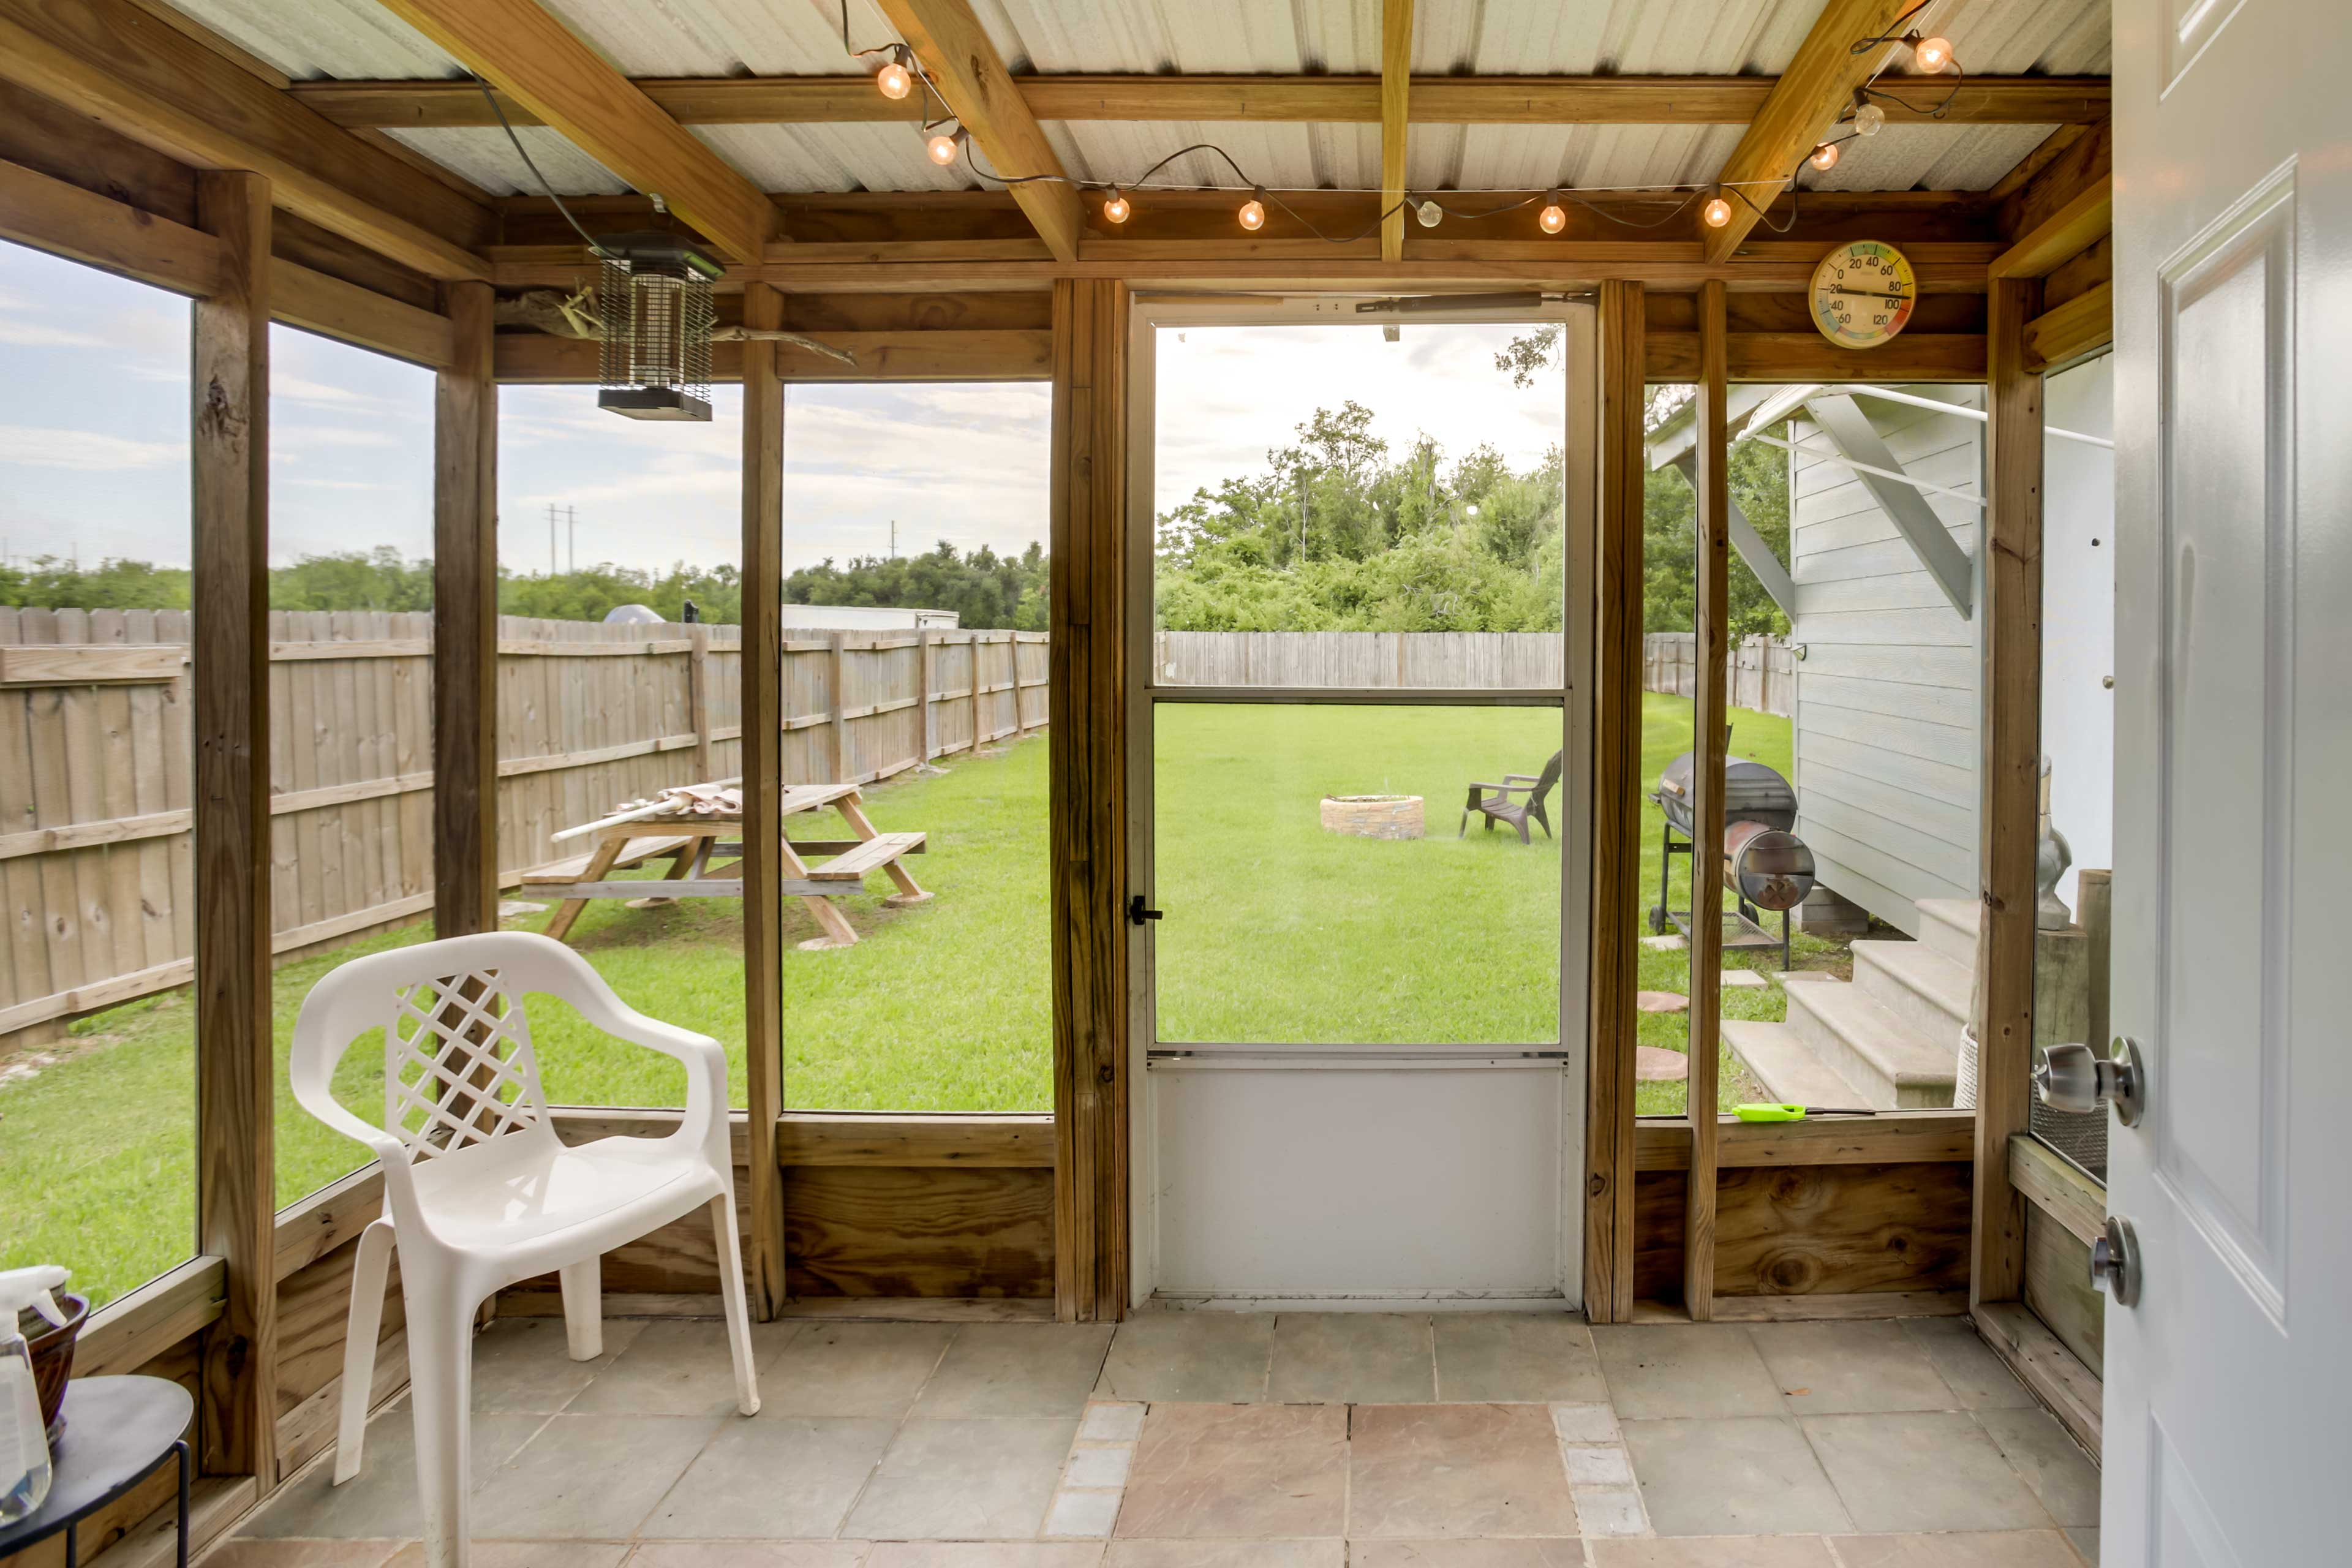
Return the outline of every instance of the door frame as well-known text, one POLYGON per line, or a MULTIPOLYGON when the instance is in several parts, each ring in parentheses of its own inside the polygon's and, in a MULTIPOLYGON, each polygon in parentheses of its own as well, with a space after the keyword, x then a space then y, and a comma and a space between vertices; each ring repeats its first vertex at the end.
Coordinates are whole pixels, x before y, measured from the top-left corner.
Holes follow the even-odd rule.
MULTIPOLYGON (((1240 700, 1421 706, 1442 691, 1453 705, 1559 705, 1562 738, 1559 1021, 1561 1121, 1556 1272, 1560 1299, 1542 1305, 1579 1310, 1584 1295, 1591 837, 1593 617, 1599 448, 1598 311, 1591 294, 1549 294, 1536 309, 1475 306, 1455 311, 1358 310, 1390 295, 1349 294, 1285 296, 1135 295, 1129 318, 1125 531, 1126 833, 1130 889, 1153 900, 1154 717, 1158 701, 1240 700), (1156 459, 1156 345, 1159 328, 1304 324, 1386 325, 1559 322, 1561 338, 1564 550, 1563 687, 1488 691, 1482 689, 1266 689, 1264 696, 1197 686, 1171 700, 1154 683, 1152 592, 1156 459)), ((1156 1289, 1158 1205, 1149 1058, 1155 1040, 1155 925, 1144 924, 1128 935, 1128 1108, 1130 1311, 1149 1305, 1156 1289)))

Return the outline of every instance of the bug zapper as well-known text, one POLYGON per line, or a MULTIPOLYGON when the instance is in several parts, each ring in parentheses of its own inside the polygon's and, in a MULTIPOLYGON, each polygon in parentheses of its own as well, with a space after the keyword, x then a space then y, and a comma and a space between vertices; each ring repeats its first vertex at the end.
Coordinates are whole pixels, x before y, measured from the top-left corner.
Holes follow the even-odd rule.
POLYGON ((604 331, 597 406, 637 419, 703 421, 710 420, 711 337, 715 318, 711 284, 725 272, 720 263, 679 236, 657 231, 604 237, 596 242, 603 256, 598 303, 604 331))

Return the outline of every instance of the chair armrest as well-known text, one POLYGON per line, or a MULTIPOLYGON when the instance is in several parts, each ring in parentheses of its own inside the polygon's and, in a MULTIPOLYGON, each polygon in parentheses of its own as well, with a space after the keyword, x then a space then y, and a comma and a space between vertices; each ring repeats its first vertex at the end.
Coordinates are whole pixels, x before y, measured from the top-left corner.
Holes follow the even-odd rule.
POLYGON ((1480 782, 1472 784, 1469 787, 1473 792, 1485 791, 1506 795, 1516 793, 1524 793, 1529 786, 1526 784, 1498 784, 1480 782))
POLYGON ((1539 775, 1525 775, 1507 773, 1504 776, 1507 781, 1529 784, 1539 784, 1541 780, 1539 775))
POLYGON ((592 1024, 607 1034, 677 1058, 686 1069, 688 1098, 677 1129, 662 1141, 681 1146, 715 1148, 718 1166, 724 1173, 731 1158, 729 1150, 727 1060, 724 1047, 713 1039, 646 1016, 627 1005, 592 970, 595 985, 566 997, 592 1024))

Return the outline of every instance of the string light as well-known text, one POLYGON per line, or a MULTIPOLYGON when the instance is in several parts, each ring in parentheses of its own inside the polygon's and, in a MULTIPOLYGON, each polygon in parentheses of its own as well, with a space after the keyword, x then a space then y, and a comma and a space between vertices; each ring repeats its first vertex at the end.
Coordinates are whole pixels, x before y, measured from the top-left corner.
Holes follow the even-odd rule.
POLYGON ((1253 232, 1261 228, 1265 221, 1265 210, 1263 201, 1264 190, 1254 186, 1252 196, 1239 208, 1238 218, 1243 228, 1253 232))
POLYGON ((959 125, 952 132, 940 131, 930 135, 926 143, 927 154, 934 163, 942 167, 951 166, 961 154, 966 136, 964 130, 959 125))
POLYGON ((1938 36, 1919 39, 1916 36, 1913 49, 1915 60, 1922 71, 1931 74, 1940 73, 1953 61, 1953 49, 1949 40, 1938 36))
POLYGON ((1439 226, 1443 216, 1443 210, 1434 200, 1424 199, 1413 209, 1417 220, 1423 227, 1433 228, 1439 226))
POLYGON ((1538 225, 1546 234, 1559 234, 1565 228, 1567 215, 1561 204, 1560 193, 1556 189, 1548 195, 1546 205, 1538 215, 1538 225))
POLYGON ((1884 109, 1874 102, 1865 100, 1855 109, 1853 122, 1856 133, 1864 137, 1874 137, 1884 129, 1886 118, 1884 109))
POLYGON ((903 45, 895 47, 888 60, 877 73, 876 85, 885 98, 894 100, 902 100, 908 97, 914 85, 914 78, 906 62, 907 48, 903 45))
POLYGON ((1728 224, 1732 216, 1732 208, 1729 203, 1718 190, 1709 197, 1702 208, 1702 218, 1709 227, 1722 228, 1728 224))
POLYGON ((1108 195, 1102 205, 1102 214, 1106 220, 1114 224, 1124 224, 1130 215, 1130 205, 1116 185, 1109 187, 1108 195))
POLYGON ((1840 158, 1839 143, 1826 142, 1816 146, 1806 161, 1817 171, 1826 172, 1836 164, 1840 158))

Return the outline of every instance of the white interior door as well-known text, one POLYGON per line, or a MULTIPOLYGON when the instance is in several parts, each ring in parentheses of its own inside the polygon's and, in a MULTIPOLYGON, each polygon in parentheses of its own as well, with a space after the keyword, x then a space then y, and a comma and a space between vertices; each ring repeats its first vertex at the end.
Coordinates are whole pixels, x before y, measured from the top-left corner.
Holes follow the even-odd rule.
POLYGON ((2343 1127, 2352 1091, 2340 903, 2352 873, 2345 815, 2352 754, 2352 430, 2341 380, 2352 335, 2352 126, 2341 73, 2352 58, 2352 10, 2337 0, 2126 0, 2116 6, 2117 517, 2116 1027, 2146 1053, 2147 1114, 2111 1136, 2109 1209, 2136 1228, 2144 1277, 2137 1306, 2106 1314, 2104 1555, 2113 1564, 2295 1565, 2347 1563, 2346 1468, 2352 1457, 2352 1141, 2343 1127))

